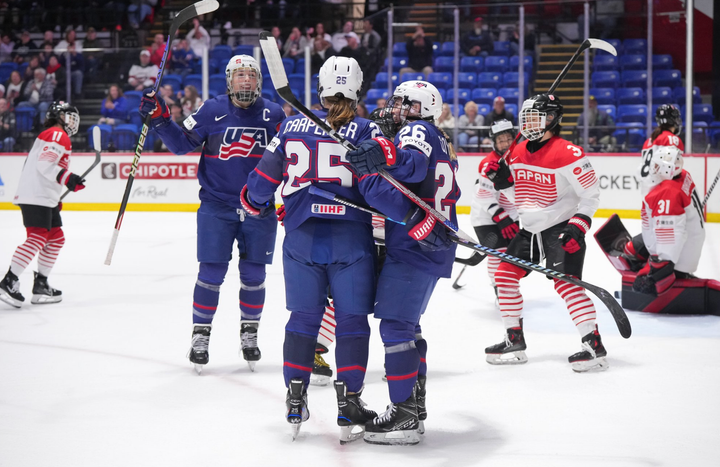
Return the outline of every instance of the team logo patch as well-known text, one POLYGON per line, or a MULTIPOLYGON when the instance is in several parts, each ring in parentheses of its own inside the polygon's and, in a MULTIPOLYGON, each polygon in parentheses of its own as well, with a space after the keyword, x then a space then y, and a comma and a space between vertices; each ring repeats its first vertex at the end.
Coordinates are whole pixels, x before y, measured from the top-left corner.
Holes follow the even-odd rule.
POLYGON ((192 115, 189 115, 183 122, 183 126, 188 130, 192 130, 197 123, 195 119, 194 119, 192 115))
POLYGON ((267 134, 265 128, 228 127, 225 132, 219 154, 219 159, 226 160, 232 157, 248 157, 256 146, 264 149, 267 145, 267 134))
POLYGON ((346 209, 345 205, 325 204, 313 204, 311 208, 312 213, 319 214, 341 215, 345 215, 346 209))
POLYGON ((426 88, 427 86, 427 84, 422 82, 416 82, 415 85, 415 87, 420 88, 426 88))
POLYGON ((582 168, 578 167, 577 166, 574 170, 573 168, 573 174, 578 175, 582 172, 582 168))

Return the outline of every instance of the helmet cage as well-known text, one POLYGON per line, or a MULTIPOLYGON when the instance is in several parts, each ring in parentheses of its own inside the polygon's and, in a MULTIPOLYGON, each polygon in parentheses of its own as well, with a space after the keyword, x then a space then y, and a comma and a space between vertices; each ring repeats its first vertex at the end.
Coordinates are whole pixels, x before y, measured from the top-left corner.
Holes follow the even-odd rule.
POLYGON ((262 73, 254 58, 247 55, 239 55, 231 58, 226 68, 226 77, 227 93, 234 105, 241 107, 243 103, 247 106, 253 105, 262 92, 262 73), (255 73, 256 85, 254 89, 241 89, 245 86, 240 85, 240 89, 235 89, 233 83, 236 73, 241 70, 245 72, 251 71, 255 73))
POLYGON ((530 141, 535 141, 543 137, 546 131, 549 129, 546 123, 548 113, 543 111, 542 112, 532 107, 521 109, 519 122, 522 135, 530 141))
POLYGON ((502 135, 508 134, 512 140, 514 136, 514 128, 511 122, 507 120, 503 119, 504 120, 499 120, 492 125, 489 135, 491 141, 492 147, 495 152, 498 152, 497 147, 497 138, 502 135))
POLYGON ((57 119, 70 138, 78 132, 80 121, 79 111, 76 107, 62 101, 54 101, 49 107, 46 113, 46 119, 57 119))

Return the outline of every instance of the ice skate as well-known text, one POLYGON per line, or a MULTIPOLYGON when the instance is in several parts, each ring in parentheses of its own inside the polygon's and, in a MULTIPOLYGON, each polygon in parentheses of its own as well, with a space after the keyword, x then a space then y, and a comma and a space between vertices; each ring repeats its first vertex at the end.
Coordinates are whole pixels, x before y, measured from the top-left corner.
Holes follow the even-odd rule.
POLYGON ((323 345, 318 343, 316 346, 315 356, 313 368, 310 379, 310 385, 317 386, 325 386, 329 384, 333 375, 333 371, 330 366, 326 362, 322 356, 322 354, 327 353, 328 349, 323 345))
POLYGON ((291 432, 293 440, 297 439, 302 423, 309 419, 310 414, 307 405, 307 392, 302 379, 291 379, 286 398, 286 421, 291 424, 292 428, 291 432))
POLYGON ((33 295, 31 299, 31 304, 44 304, 57 303, 62 301, 62 292, 49 286, 47 281, 47 277, 36 272, 33 272, 34 276, 33 295))
POLYGON ((20 308, 25 299, 19 290, 20 286, 19 280, 17 276, 9 270, 0 283, 0 300, 16 308, 20 308))
POLYGON ((601 341, 601 338, 596 325, 596 329, 582 338, 582 350, 568 358, 574 372, 601 371, 607 370, 609 366, 606 359, 607 352, 601 341))
POLYGON ((191 347, 188 353, 189 361, 194 364, 195 371, 199 374, 201 374, 203 368, 209 361, 209 357, 208 348, 212 325, 210 324, 194 324, 193 329, 191 347))
POLYGON ((420 442, 418 431, 419 422, 415 394, 413 394, 405 401, 398 404, 391 403, 388 407, 385 413, 375 418, 367 423, 365 428, 364 441, 371 444, 394 445, 414 445, 420 442))
POLYGON ((335 380, 334 384, 337 395, 338 407, 338 416, 337 423, 341 428, 341 432, 339 440, 341 445, 354 441, 363 437, 365 430, 365 424, 377 416, 376 412, 365 408, 366 404, 360 398, 362 391, 351 394, 347 394, 347 388, 344 382, 335 380))
POLYGON ((487 362, 494 365, 523 364, 527 362, 527 357, 524 351, 526 347, 523 330, 523 323, 521 318, 519 327, 507 329, 504 342, 485 348, 487 362))
POLYGON ((419 434, 424 434, 425 432, 424 419, 425 421, 427 417, 426 400, 426 375, 418 375, 418 376, 415 388, 418 417, 419 422, 418 431, 419 434))
POLYGON ((251 371, 254 372, 256 363, 261 359, 261 353, 257 343, 257 336, 259 324, 259 321, 241 321, 240 335, 241 339, 241 350, 243 358, 246 360, 251 371))

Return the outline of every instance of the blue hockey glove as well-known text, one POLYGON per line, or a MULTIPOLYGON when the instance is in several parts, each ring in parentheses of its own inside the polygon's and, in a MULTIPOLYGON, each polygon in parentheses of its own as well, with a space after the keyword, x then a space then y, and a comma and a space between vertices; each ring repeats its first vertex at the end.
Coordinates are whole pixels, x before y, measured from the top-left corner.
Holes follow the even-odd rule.
POLYGON ((143 96, 140 103, 139 112, 143 119, 150 115, 153 126, 157 126, 159 123, 163 123, 170 120, 169 110, 164 100, 165 99, 159 99, 157 94, 151 95, 153 92, 153 88, 146 88, 143 92, 143 96))
POLYGON ((408 235, 419 242, 421 249, 425 251, 437 251, 446 250, 451 247, 453 242, 447 236, 446 228, 442 223, 438 223, 437 219, 419 207, 413 207, 407 214, 404 220, 408 231, 408 235))
POLYGON ((379 137, 364 141, 355 150, 347 153, 348 160, 360 175, 366 175, 378 173, 379 170, 394 165, 396 161, 396 149, 393 143, 386 138, 379 137))
POLYGON ((247 190, 247 184, 242 189, 240 196, 240 201, 243 208, 250 216, 264 218, 275 212, 275 206, 269 200, 264 203, 259 203, 251 199, 247 190))

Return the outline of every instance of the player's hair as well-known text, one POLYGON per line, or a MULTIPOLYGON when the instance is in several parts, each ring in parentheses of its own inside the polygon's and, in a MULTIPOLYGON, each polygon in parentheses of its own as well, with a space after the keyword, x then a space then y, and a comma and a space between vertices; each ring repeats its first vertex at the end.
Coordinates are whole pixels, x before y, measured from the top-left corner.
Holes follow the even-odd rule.
POLYGON ((59 125, 64 128, 64 122, 58 118, 54 117, 47 117, 43 125, 43 129, 47 129, 57 125, 59 125))
POLYGON ((350 122, 355 118, 356 114, 353 108, 353 102, 351 99, 328 96, 324 98, 325 104, 329 104, 327 119, 327 122, 336 132, 344 125, 350 122))
POLYGON ((658 138, 663 131, 669 131, 673 133, 670 129, 675 125, 666 124, 662 124, 654 129, 650 137, 650 143, 654 142, 656 138, 658 138))

